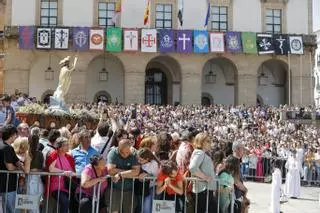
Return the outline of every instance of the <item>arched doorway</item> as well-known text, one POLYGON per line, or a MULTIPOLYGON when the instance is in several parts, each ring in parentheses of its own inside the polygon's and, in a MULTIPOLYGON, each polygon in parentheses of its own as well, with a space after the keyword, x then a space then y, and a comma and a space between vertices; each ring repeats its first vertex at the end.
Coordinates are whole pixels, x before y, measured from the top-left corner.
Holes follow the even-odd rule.
POLYGON ((211 105, 214 99, 215 104, 237 104, 237 95, 236 91, 237 79, 237 69, 234 63, 230 60, 226 58, 222 57, 218 57, 210 60, 206 62, 203 68, 202 73, 202 100, 208 100, 208 94, 211 98, 211 105))
POLYGON ((259 99, 264 101, 262 103, 266 105, 277 106, 288 103, 287 102, 288 97, 287 92, 288 88, 287 81, 287 71, 288 67, 286 63, 280 60, 275 59, 271 59, 262 63, 258 70, 257 75, 257 96, 261 98, 259 99))
POLYGON ((93 101, 95 103, 104 102, 102 103, 110 104, 112 103, 112 99, 109 93, 105 91, 99 91, 99 92, 95 94, 93 101))
POLYGON ((201 104, 205 106, 209 106, 215 103, 214 102, 214 101, 211 95, 207 93, 202 93, 202 95, 201 104))
POLYGON ((47 104, 51 103, 50 102, 50 96, 53 96, 54 91, 52 90, 48 90, 46 91, 42 94, 41 99, 42 103, 47 104))
POLYGON ((174 104, 176 105, 180 103, 181 83, 181 72, 180 66, 177 61, 173 58, 169 56, 159 56, 152 59, 148 64, 146 68, 145 81, 145 103, 148 104, 164 105, 167 104, 174 104))
POLYGON ((87 83, 86 88, 87 100, 92 100, 96 101, 96 95, 101 91, 108 91, 107 95, 108 94, 111 100, 118 100, 120 104, 124 102, 124 68, 121 60, 117 57, 111 54, 105 53, 105 55, 99 55, 92 59, 88 66, 86 79, 87 83))
POLYGON ((167 104, 167 78, 166 74, 159 69, 151 69, 146 72, 145 85, 145 102, 148 104, 163 105, 167 104))

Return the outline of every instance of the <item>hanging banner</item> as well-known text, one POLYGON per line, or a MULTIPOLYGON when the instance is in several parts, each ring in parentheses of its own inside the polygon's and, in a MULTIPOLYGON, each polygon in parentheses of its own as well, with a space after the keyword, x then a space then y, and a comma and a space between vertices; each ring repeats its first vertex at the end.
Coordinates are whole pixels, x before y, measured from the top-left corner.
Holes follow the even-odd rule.
POLYGON ((197 53, 207 53, 209 52, 208 35, 208 31, 202 30, 194 30, 194 52, 197 53))
POLYGON ((244 53, 253 54, 257 54, 257 48, 256 33, 248 32, 243 32, 241 33, 242 43, 243 51, 244 53))
POLYGON ((226 38, 226 46, 227 52, 234 53, 238 53, 242 52, 241 37, 241 33, 239 32, 226 32, 225 36, 226 38))
POLYGON ((32 26, 19 26, 19 48, 22 49, 33 49, 34 47, 34 27, 32 26))
POLYGON ((191 53, 193 52, 192 43, 192 31, 190 30, 180 30, 176 32, 177 48, 177 52, 182 53, 191 53))
POLYGON ((122 50, 122 29, 120 28, 108 28, 107 31, 107 39, 106 50, 112 52, 121 52, 122 50))
POLYGON ((37 28, 37 48, 40 49, 50 49, 51 47, 51 29, 49 28, 37 28))
POLYGON ((125 29, 124 32, 124 51, 138 51, 138 41, 139 35, 138 30, 125 29))
POLYGON ((289 45, 288 36, 286 35, 274 34, 273 37, 273 42, 274 50, 276 55, 288 55, 289 49, 289 45))
POLYGON ((173 213, 177 212, 175 210, 175 201, 161 200, 153 200, 152 212, 157 213, 173 213))
POLYGON ((291 54, 297 54, 301 55, 305 53, 304 52, 302 36, 289 36, 290 46, 290 50, 291 54))
POLYGON ((54 48, 57 49, 68 49, 69 39, 69 29, 67 28, 56 28, 55 31, 54 44, 54 48))
POLYGON ((174 31, 165 29, 162 29, 158 31, 159 33, 159 49, 161 53, 171 53, 175 51, 174 31))
POLYGON ((85 27, 77 27, 73 28, 73 49, 77 51, 87 51, 89 47, 89 28, 85 27))
POLYGON ((260 55, 267 54, 274 54, 273 39, 271 34, 257 34, 257 46, 258 52, 260 55))
POLYGON ((102 29, 90 29, 90 40, 89 49, 92 50, 104 50, 104 30, 102 29))
POLYGON ((224 36, 224 34, 223 33, 219 33, 213 32, 211 33, 210 34, 210 51, 212 52, 216 52, 220 53, 225 51, 224 36))
POLYGON ((157 52, 157 30, 155 29, 142 29, 141 34, 141 52, 157 52))

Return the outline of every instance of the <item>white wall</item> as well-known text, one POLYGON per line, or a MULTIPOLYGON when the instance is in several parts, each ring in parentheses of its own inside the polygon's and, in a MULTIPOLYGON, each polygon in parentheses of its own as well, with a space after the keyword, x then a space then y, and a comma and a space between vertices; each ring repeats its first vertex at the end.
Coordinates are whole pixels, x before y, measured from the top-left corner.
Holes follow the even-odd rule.
POLYGON ((260 95, 263 100, 263 103, 267 105, 276 106, 278 106, 285 103, 285 88, 283 87, 277 87, 273 85, 274 81, 274 79, 272 74, 265 66, 264 69, 264 73, 268 78, 268 82, 266 86, 259 85, 259 81, 257 78, 257 84, 258 82, 257 89, 257 95, 260 95))
POLYGON ((95 0, 64 0, 63 3, 63 25, 68 26, 88 26, 88 27, 92 26, 93 22, 93 11, 94 13, 93 2, 95 0))
POLYGON ((12 19, 11 23, 13 26, 26 25, 35 25, 36 13, 36 0, 12 0, 12 19))
POLYGON ((144 23, 143 22, 144 18, 144 14, 147 0, 122 0, 122 7, 121 22, 121 26, 125 28, 140 28, 144 27, 144 23))
POLYGON ((235 95, 234 92, 234 86, 229 86, 225 84, 226 82, 225 77, 220 67, 216 65, 213 65, 212 67, 214 71, 215 71, 217 76, 215 84, 206 84, 205 81, 205 74, 207 74, 207 71, 203 72, 202 79, 202 92, 205 93, 209 93, 213 98, 214 105, 215 104, 234 104, 235 95))
POLYGON ((313 0, 313 31, 319 30, 320 28, 320 1, 318 0, 313 0))
POLYGON ((306 34, 308 34, 308 0, 290 0, 289 2, 288 0, 287 11, 287 33, 306 34))
MULTIPOLYGON (((186 29, 206 29, 204 26, 207 13, 207 0, 196 0, 198 1, 190 0, 184 0, 184 21, 183 28, 186 29)), ((173 19, 177 19, 177 17, 173 17, 173 19)))
POLYGON ((233 1, 233 30, 236 31, 262 32, 261 19, 261 4, 260 0, 245 0, 245 4, 244 2, 240 0, 241 1, 233 1))

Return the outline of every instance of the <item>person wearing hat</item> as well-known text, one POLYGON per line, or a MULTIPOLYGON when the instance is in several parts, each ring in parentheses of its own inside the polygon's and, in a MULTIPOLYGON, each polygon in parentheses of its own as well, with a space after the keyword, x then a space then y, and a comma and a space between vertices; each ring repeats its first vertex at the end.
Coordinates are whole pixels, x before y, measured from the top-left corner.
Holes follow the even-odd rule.
POLYGON ((68 93, 71 83, 71 75, 74 70, 76 66, 77 61, 77 57, 75 57, 72 68, 71 66, 70 68, 70 56, 67 56, 67 57, 60 61, 59 65, 61 65, 61 69, 60 71, 58 87, 54 93, 54 97, 55 97, 59 100, 65 102, 65 98, 67 93, 68 93))
POLYGON ((303 177, 303 171, 301 163, 298 159, 296 150, 295 149, 291 151, 293 155, 289 157, 285 165, 285 167, 288 171, 286 175, 286 179, 284 188, 284 192, 286 196, 294 199, 296 199, 301 196, 300 195, 301 181, 300 182, 302 175, 303 177))

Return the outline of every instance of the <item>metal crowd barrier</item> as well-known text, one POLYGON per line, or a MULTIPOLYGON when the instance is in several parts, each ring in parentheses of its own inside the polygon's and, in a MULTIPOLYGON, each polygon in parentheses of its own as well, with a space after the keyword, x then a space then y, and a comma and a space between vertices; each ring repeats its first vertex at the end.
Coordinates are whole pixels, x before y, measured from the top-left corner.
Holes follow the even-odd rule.
MULTIPOLYGON (((263 182, 267 183, 271 182, 272 172, 273 167, 272 165, 274 160, 278 159, 281 163, 281 169, 283 181, 286 179, 287 170, 285 167, 287 160, 286 158, 273 158, 252 156, 248 156, 243 159, 241 167, 241 171, 245 180, 250 181, 259 182, 263 182)), ((317 164, 313 161, 311 165, 307 165, 306 163, 302 162, 302 175, 301 184, 303 185, 316 186, 320 186, 320 164, 317 164)))
MULTIPOLYGON (((180 196, 176 194, 170 199, 164 194, 160 196, 156 194, 156 178, 152 177, 145 177, 142 182, 142 194, 137 196, 134 183, 139 179, 126 179, 121 182, 121 189, 116 188, 111 176, 106 176, 108 185, 105 192, 101 192, 102 183, 94 185, 91 201, 88 197, 81 196, 85 194, 82 188, 78 187, 76 191, 72 188, 72 183, 74 178, 79 178, 79 176, 67 176, 62 173, 32 172, 28 174, 18 171, 8 171, 0 170, 0 175, 6 174, 6 191, 0 194, 2 198, 3 206, 7 206, 7 202, 11 203, 11 209, 3 208, 0 204, 0 212, 5 213, 11 213, 15 212, 22 213, 28 212, 35 213, 80 213, 84 212, 88 213, 88 211, 84 211, 81 202, 83 198, 88 198, 91 204, 91 213, 99 213, 101 203, 106 203, 106 209, 102 212, 112 212, 114 204, 118 212, 123 213, 173 213, 177 212, 186 213, 203 213, 198 211, 198 194, 194 194, 190 199, 190 193, 187 192, 187 187, 191 182, 194 184, 204 181, 194 178, 184 178, 184 194, 180 196), (48 192, 50 188, 50 181, 46 186, 43 182, 44 177, 49 179, 52 177, 58 177, 58 190, 55 198, 49 193, 45 193, 40 190, 36 193, 29 193, 34 189, 43 185, 43 189, 48 192), (67 198, 64 197, 65 193, 61 188, 61 182, 62 178, 69 178, 69 186, 67 194, 67 198), (11 180, 14 180, 17 188, 12 192, 8 192, 9 184, 13 184, 11 180), (145 196, 145 188, 148 181, 153 184, 149 189, 150 195, 145 196), (128 180, 133 182, 129 183, 132 184, 131 190, 126 191, 125 181, 128 180), (36 185, 30 182, 31 179, 38 179, 39 181, 36 185), (147 198, 151 200, 151 206, 146 208, 145 202, 150 202, 147 198), (26 181, 23 186, 20 177, 24 177, 26 181), (179 204, 181 208, 179 212, 176 208, 179 204), (23 187, 28 189, 31 187, 32 190, 22 190, 23 187), (15 196, 8 195, 13 192, 15 196), (121 204, 116 207, 116 203, 121 204), (61 199, 68 199, 63 201, 61 199), (27 184, 33 184, 30 186, 27 184)), ((212 201, 216 202, 217 212, 218 213, 220 209, 220 191, 215 191, 210 195, 208 190, 206 196, 206 213, 209 213, 208 207, 208 203, 212 201), (212 198, 213 196, 214 200, 208 200, 212 198)), ((234 206, 234 190, 230 188, 228 196, 230 195, 230 206, 234 206)), ((217 184, 217 189, 220 189, 219 181, 213 179, 217 184)), ((233 208, 223 213, 233 213, 233 208)))

